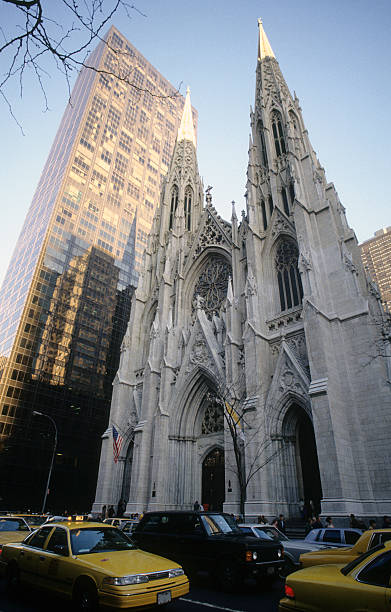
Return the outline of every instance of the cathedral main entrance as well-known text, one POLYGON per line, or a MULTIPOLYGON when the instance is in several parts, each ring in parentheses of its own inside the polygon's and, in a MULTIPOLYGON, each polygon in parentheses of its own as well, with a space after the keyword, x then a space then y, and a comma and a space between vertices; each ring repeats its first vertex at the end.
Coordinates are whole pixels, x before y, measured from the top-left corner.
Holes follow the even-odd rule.
POLYGON ((305 503, 307 516, 310 512, 321 513, 321 507, 322 491, 315 437, 312 423, 304 411, 300 411, 301 413, 298 419, 297 428, 297 441, 300 459, 301 472, 299 480, 301 480, 302 498, 305 503))
POLYGON ((225 498, 225 486, 224 463, 224 452, 221 448, 216 448, 210 452, 204 460, 202 466, 202 503, 205 510, 216 511, 222 511, 225 498))

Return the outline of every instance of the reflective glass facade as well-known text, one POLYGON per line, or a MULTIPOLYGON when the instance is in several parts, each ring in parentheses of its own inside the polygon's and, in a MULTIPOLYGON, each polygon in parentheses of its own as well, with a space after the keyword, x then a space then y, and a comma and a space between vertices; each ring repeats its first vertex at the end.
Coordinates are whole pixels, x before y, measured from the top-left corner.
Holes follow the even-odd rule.
POLYGON ((176 91, 114 27, 88 60, 103 73, 83 69, 78 78, 45 166, 7 272, 0 295, 0 509, 40 509, 53 450, 54 427, 48 418, 31 415, 34 410, 52 417, 57 426, 58 440, 47 508, 54 511, 89 511, 94 497, 100 450, 100 438, 107 426, 113 378, 118 367, 121 343, 129 316, 131 300, 162 182, 168 168, 184 103, 182 96, 170 97, 176 91), (127 77, 136 87, 126 84, 112 74, 127 77))

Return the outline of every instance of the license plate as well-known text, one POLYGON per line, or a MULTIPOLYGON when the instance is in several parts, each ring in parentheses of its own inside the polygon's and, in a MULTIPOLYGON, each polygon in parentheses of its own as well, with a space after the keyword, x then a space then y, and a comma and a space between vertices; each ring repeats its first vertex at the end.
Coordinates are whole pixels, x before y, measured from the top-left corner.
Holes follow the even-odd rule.
POLYGON ((171 602, 171 591, 169 590, 165 591, 164 591, 157 594, 157 604, 160 605, 162 605, 171 602))

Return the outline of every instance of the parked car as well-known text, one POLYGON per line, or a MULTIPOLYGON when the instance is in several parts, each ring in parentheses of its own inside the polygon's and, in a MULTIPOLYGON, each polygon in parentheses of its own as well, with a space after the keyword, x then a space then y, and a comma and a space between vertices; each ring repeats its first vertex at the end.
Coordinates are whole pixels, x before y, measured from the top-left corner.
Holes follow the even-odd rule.
POLYGON ((353 547, 333 548, 328 548, 324 550, 318 550, 314 552, 309 552, 300 556, 300 567, 304 568, 314 565, 333 563, 347 563, 355 559, 360 555, 391 539, 391 528, 389 529, 378 529, 365 531, 356 542, 353 547))
POLYGON ((306 568, 293 573, 287 577, 285 587, 285 597, 279 602, 279 612, 296 612, 303 610, 314 612, 377 612, 389 612, 390 608, 391 546, 391 542, 386 542, 360 556, 346 565, 341 564, 319 565, 306 568))
POLYGON ((309 531, 305 538, 305 541, 310 542, 324 543, 334 547, 353 546, 364 531, 362 529, 354 528, 316 528, 309 531))
POLYGON ((284 560, 283 546, 270 540, 262 540, 242 534, 234 518, 229 514, 214 512, 176 511, 152 512, 145 513, 131 535, 142 549, 174 559, 184 567, 186 574, 190 576, 204 570, 216 578, 221 588, 227 591, 233 590, 243 582, 245 578, 253 578, 262 582, 270 581, 279 576, 284 560))
POLYGON ((103 520, 103 524, 104 523, 119 527, 121 530, 123 526, 124 525, 130 521, 130 519, 125 517, 110 517, 112 518, 107 518, 103 520))
POLYGON ((310 551, 318 551, 327 547, 323 544, 309 542, 302 539, 294 540, 290 539, 275 527, 271 525, 259 524, 239 524, 239 527, 244 534, 251 535, 263 539, 270 539, 283 545, 285 556, 285 562, 282 570, 281 575, 285 576, 300 568, 300 564, 299 559, 301 554, 310 551))
POLYGON ((44 524, 22 542, 3 545, 0 564, 5 572, 7 589, 18 591, 19 583, 25 583, 71 599, 76 609, 92 611, 100 604, 116 608, 147 607, 165 604, 189 592, 189 581, 182 568, 176 563, 156 555, 143 552, 118 528, 100 523, 75 521, 44 524))
POLYGON ((2 546, 9 542, 18 542, 23 540, 32 530, 27 523, 24 518, 20 517, 4 516, 0 516, 0 551, 1 551, 2 546))
POLYGON ((26 514, 14 513, 10 516, 16 517, 20 517, 24 519, 30 527, 37 527, 44 523, 48 519, 47 515, 39 514, 26 514))

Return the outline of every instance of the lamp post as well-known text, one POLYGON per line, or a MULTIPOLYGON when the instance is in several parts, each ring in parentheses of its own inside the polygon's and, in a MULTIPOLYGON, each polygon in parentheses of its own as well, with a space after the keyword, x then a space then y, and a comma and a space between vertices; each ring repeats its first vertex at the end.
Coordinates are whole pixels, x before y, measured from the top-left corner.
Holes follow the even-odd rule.
POLYGON ((51 417, 46 414, 42 413, 38 411, 33 411, 33 416, 41 416, 46 418, 50 420, 54 427, 55 433, 55 438, 53 450, 50 465, 47 482, 45 490, 44 498, 41 513, 44 514, 48 492, 50 484, 51 476, 53 467, 54 459, 57 447, 57 442, 58 438, 57 431, 57 427, 55 421, 51 417))

